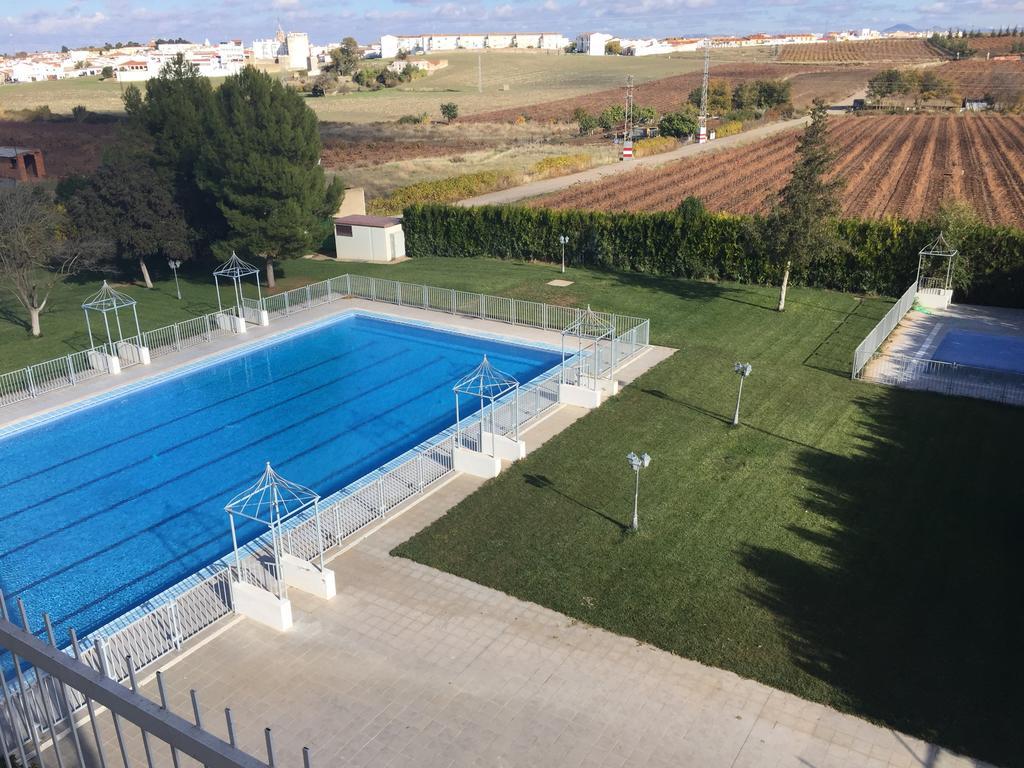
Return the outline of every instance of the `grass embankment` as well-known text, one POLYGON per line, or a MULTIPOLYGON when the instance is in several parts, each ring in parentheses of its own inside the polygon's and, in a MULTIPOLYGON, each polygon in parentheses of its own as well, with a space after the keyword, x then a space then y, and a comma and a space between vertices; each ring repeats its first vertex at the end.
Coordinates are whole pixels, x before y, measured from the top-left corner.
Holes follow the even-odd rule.
MULTIPOLYGON (((888 302, 821 290, 795 289, 784 313, 775 312, 776 289, 571 270, 565 299, 604 309, 652 317, 653 341, 681 351, 446 514, 395 552, 584 621, 998 763, 1019 763, 1024 746, 1015 716, 1021 677, 1014 660, 1022 643, 1019 490, 1016 437, 1024 426, 1024 409, 883 388, 848 380, 851 351, 887 308, 888 302), (640 483, 640 533, 628 534, 633 487, 625 453, 646 450, 654 459, 640 483), (740 428, 729 427, 737 382, 732 363, 751 361, 740 428)), ((387 275, 535 299, 549 298, 550 268, 453 259, 403 265, 387 275)))

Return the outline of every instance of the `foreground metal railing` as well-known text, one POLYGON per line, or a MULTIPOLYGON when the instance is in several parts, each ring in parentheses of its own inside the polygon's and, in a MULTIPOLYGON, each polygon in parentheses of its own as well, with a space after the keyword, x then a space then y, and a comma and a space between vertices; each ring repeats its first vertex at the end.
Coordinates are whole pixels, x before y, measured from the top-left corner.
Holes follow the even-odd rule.
MULTIPOLYGON (((84 654, 72 630, 70 651, 58 650, 49 616, 43 613, 46 641, 32 634, 23 601, 17 600, 20 626, 9 617, 5 600, 0 592, 0 649, 7 653, 14 681, 11 686, 3 685, 0 700, 0 753, 3 765, 73 768, 125 766, 144 759, 146 766, 167 765, 179 766, 182 755, 210 768, 271 768, 275 765, 272 729, 264 728, 263 739, 267 756, 266 763, 237 748, 236 725, 230 707, 224 710, 227 741, 204 728, 197 690, 189 690, 193 722, 172 713, 163 675, 156 673, 159 704, 144 696, 135 673, 141 667, 130 651, 123 656, 99 639, 92 660, 84 654), (112 663, 115 659, 127 672, 128 688, 118 682, 112 663)), ((309 749, 303 748, 303 765, 310 767, 309 749)))
MULTIPOLYGON (((104 667, 111 679, 121 683, 233 612, 230 570, 225 560, 146 602, 147 609, 140 608, 94 632, 77 646, 83 662, 98 670, 104 667)), ((265 298, 262 308, 272 317, 301 312, 331 301, 352 297, 560 332, 577 321, 586 310, 360 276, 344 275, 265 298)), ((354 534, 381 519, 432 484, 452 473, 455 436, 453 428, 413 449, 322 501, 319 507, 324 550, 342 545, 354 534)), ((517 408, 510 400, 495 403, 495 431, 502 436, 514 433, 517 419, 520 427, 558 404, 561 367, 519 388, 517 408)), ((214 313, 142 334, 152 357, 183 349, 235 332, 223 313, 214 313)), ((597 355, 600 372, 609 373, 649 345, 649 319, 596 312, 616 329, 611 344, 597 355)), ((24 691, 15 691, 24 728, 44 728, 48 721, 46 677, 26 676, 24 691)), ((311 514, 291 521, 285 532, 286 552, 311 561, 318 555, 317 525, 311 514)), ((258 586, 271 588, 277 576, 265 567, 270 540, 265 536, 248 543, 240 579, 258 586)), ((462 446, 480 444, 480 413, 462 421, 462 446)), ((71 694, 71 709, 81 708, 85 698, 71 694)))
POLYGON ((918 292, 918 284, 915 280, 854 351, 851 375, 853 379, 859 378, 864 367, 882 344, 903 318, 913 307, 915 298, 918 292))
POLYGON ((970 397, 1019 406, 1024 405, 1024 374, 920 358, 894 353, 877 353, 865 367, 859 376, 862 380, 909 389, 929 391, 947 395, 970 397))

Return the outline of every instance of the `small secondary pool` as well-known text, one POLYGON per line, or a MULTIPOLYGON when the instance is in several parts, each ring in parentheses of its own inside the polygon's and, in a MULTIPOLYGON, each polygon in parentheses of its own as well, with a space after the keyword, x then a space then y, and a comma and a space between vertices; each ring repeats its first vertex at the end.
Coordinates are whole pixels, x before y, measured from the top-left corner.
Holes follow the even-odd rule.
POLYGON ((1016 336, 989 334, 971 331, 952 330, 946 333, 933 356, 935 360, 995 370, 1024 374, 1024 338, 1016 336))
MULTIPOLYGON (((488 355, 494 364, 524 383, 559 364, 558 352, 353 313, 318 327, 297 331, 258 348, 96 398, 95 402, 0 438, 0 587, 10 599, 21 596, 34 614, 49 611, 61 638, 71 626, 84 635, 227 554, 231 547, 225 502, 257 479, 267 460, 285 477, 327 496, 454 424, 453 384, 488 355)), ((264 531, 254 524, 240 527, 240 538, 247 542, 264 531)), ((466 414, 478 406, 467 400, 466 414)))

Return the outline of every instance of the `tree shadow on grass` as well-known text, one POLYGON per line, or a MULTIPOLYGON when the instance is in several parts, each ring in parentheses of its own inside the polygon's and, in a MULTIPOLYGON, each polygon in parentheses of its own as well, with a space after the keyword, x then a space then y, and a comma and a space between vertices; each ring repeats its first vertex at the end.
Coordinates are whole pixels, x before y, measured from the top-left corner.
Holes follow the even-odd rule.
POLYGON ((797 666, 835 689, 833 704, 944 746, 1002 764, 1018 763, 1024 751, 1019 699, 1023 678, 1017 658, 1024 641, 1019 548, 1023 532, 1013 436, 1024 429, 1024 410, 895 390, 876 389, 857 402, 862 415, 857 451, 844 456, 813 450, 800 451, 795 469, 807 482, 806 510, 817 518, 807 526, 791 525, 787 530, 811 546, 809 555, 807 547, 778 549, 746 544, 739 552, 743 564, 761 583, 746 594, 776 616, 797 666))
POLYGON ((543 475, 526 474, 523 478, 528 485, 557 495, 574 505, 590 512, 607 521, 623 532, 629 531, 630 526, 625 524, 601 511, 584 503, 572 496, 560 491, 548 477, 543 475))

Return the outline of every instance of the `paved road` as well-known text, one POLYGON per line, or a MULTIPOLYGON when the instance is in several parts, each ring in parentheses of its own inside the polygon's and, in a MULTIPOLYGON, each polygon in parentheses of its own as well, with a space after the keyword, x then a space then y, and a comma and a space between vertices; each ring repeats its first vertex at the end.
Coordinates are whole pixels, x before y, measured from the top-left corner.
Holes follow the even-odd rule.
POLYGON ((575 174, 537 181, 460 201, 458 205, 465 207, 511 203, 564 189, 576 184, 590 182, 612 175, 629 172, 638 168, 653 168, 700 153, 718 151, 758 141, 781 132, 801 128, 809 119, 804 117, 792 120, 777 122, 732 136, 716 140, 703 145, 689 144, 672 151, 630 161, 601 166, 575 174))

